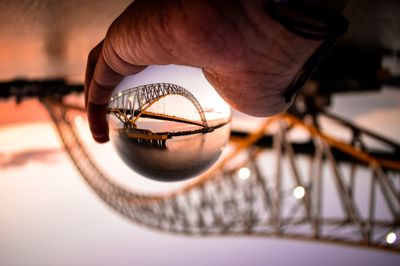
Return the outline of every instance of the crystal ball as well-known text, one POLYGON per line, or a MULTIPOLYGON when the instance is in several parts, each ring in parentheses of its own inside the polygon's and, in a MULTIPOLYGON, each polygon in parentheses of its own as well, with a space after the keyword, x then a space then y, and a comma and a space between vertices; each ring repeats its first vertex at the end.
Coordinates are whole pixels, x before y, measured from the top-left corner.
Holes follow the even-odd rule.
POLYGON ((173 66, 163 67, 159 66, 146 69, 141 74, 126 78, 116 89, 108 105, 108 117, 111 141, 122 160, 134 171, 145 177, 160 181, 179 181, 200 175, 216 162, 229 138, 231 114, 229 106, 220 98, 203 76, 201 70, 188 67, 173 66))

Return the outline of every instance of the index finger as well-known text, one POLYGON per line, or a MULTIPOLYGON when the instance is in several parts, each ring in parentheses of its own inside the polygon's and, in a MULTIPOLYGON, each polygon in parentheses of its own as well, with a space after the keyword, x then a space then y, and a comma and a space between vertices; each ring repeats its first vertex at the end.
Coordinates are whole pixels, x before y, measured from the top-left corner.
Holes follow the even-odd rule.
POLYGON ((102 51, 104 40, 103 40, 91 50, 88 56, 86 68, 84 87, 85 108, 87 108, 88 102, 88 95, 90 84, 92 80, 97 62, 100 55, 102 51))
POLYGON ((87 92, 88 96, 87 112, 90 129, 93 137, 97 142, 102 143, 109 141, 108 132, 108 126, 106 118, 107 106, 116 85, 127 75, 136 74, 147 66, 138 66, 124 62, 113 51, 106 53, 104 44, 98 58, 90 84, 87 92), (111 59, 105 60, 105 59, 108 54, 111 59), (113 69, 119 69, 117 71, 113 69))
POLYGON ((108 125, 106 119, 106 115, 108 102, 111 96, 115 86, 122 80, 123 76, 119 74, 114 71, 106 64, 102 55, 100 54, 94 71, 93 78, 91 79, 88 91, 88 99, 87 110, 89 126, 93 137, 97 142, 102 143, 109 141, 108 132, 108 125))

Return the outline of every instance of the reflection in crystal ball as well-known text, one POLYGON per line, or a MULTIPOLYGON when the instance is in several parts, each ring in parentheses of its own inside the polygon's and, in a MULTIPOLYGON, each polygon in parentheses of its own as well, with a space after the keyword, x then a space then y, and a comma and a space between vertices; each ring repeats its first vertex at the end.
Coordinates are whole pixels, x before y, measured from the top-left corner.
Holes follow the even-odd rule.
POLYGON ((202 105, 194 95, 185 88, 172 83, 152 83, 124 90, 113 95, 108 105, 108 116, 110 128, 110 138, 122 160, 133 170, 146 177, 161 181, 177 181, 196 176, 208 169, 219 157, 229 137, 230 131, 230 111, 221 111, 215 108, 202 105))

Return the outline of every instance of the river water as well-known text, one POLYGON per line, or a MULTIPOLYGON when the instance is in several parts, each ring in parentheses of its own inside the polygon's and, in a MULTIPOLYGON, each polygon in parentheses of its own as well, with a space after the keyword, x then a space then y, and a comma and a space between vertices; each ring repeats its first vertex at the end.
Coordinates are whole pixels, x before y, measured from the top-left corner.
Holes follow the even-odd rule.
MULTIPOLYGON (((199 175, 210 167, 219 157, 229 137, 230 131, 230 127, 229 123, 224 123, 223 127, 219 127, 208 133, 203 133, 191 134, 183 136, 175 136, 165 141, 164 146, 158 143, 138 140, 119 133, 117 128, 111 126, 110 137, 118 153, 123 161, 132 169, 140 174, 149 178, 161 181, 177 181, 182 180, 199 175)), ((172 127, 179 131, 183 128, 186 130, 194 129, 194 126, 190 126, 184 125, 180 127, 176 125, 183 123, 167 122, 156 122, 146 121, 139 125, 142 128, 152 128, 154 133, 157 127, 159 132, 167 130, 172 133, 172 127)), ((216 121, 208 121, 211 125, 216 126, 216 121)), ((118 122, 119 128, 121 128, 121 123, 118 122)), ((221 123, 220 119, 217 123, 221 123)))

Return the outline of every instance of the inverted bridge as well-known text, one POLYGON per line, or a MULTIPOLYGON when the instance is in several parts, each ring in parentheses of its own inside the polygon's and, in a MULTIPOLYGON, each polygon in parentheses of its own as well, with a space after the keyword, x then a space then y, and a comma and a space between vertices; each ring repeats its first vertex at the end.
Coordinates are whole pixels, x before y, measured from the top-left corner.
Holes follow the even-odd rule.
MULTIPOLYGON (((52 97, 40 95, 41 101, 47 108, 65 148, 80 174, 102 200, 125 217, 142 225, 161 230, 188 235, 243 235, 264 236, 324 242, 394 251, 399 253, 400 215, 400 145, 342 119, 327 113, 317 113, 313 119, 302 120, 285 113, 261 123, 258 130, 250 133, 231 132, 232 149, 209 171, 195 180, 168 194, 140 194, 115 183, 97 165, 80 138, 73 124, 75 111, 84 111, 83 107, 62 103, 59 93, 52 97), (351 133, 347 141, 338 139, 325 133, 318 121, 320 116, 327 117, 351 133), (294 141, 289 133, 299 127, 308 134, 308 140, 294 141), (385 148, 376 150, 370 142, 383 144, 385 148)), ((117 100, 123 102, 130 98, 126 95, 117 100)), ((13 83, 9 90, 19 87, 13 83)), ((26 92, 26 83, 21 88, 26 92)))
MULTIPOLYGON (((230 153, 209 171, 195 181, 169 194, 149 195, 133 192, 112 182, 112 178, 106 176, 94 162, 83 146, 66 114, 67 110, 61 104, 45 102, 66 149, 83 178, 106 203, 127 218, 140 224, 161 230, 188 235, 246 235, 269 236, 291 239, 307 240, 388 250, 399 252, 400 248, 396 241, 400 222, 400 199, 399 180, 400 166, 397 154, 399 146, 362 129, 343 124, 354 133, 352 140, 348 143, 329 137, 314 127, 294 117, 284 114, 265 121, 258 130, 245 136, 235 135, 239 140, 230 153), (381 141, 390 147, 393 152, 388 155, 371 152, 362 139, 366 136, 381 141), (309 144, 293 143, 287 135, 295 126, 303 128, 310 135, 309 144), (266 155, 274 158, 271 166, 262 167, 272 159, 266 155), (387 215, 381 216, 381 209, 387 209, 387 215), (331 204, 337 206, 337 212, 332 211, 331 204), (236 163, 230 164, 233 159, 236 163)), ((339 119, 335 119, 339 123, 344 122, 339 119)))

